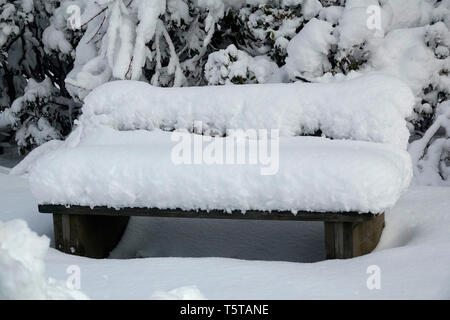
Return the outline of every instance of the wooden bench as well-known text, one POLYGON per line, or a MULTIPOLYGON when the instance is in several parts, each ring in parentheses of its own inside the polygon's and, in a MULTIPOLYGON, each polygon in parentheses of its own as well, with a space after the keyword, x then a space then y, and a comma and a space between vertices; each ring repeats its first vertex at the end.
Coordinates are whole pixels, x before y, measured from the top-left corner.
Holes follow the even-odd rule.
POLYGON ((115 81, 94 90, 86 99, 76 128, 65 142, 52 142, 45 145, 15 170, 29 173, 31 189, 39 204, 39 212, 53 214, 56 248, 67 253, 96 258, 105 258, 121 239, 130 216, 186 218, 274 220, 324 222, 326 259, 346 259, 370 253, 378 244, 384 225, 384 211, 393 206, 410 182, 412 175, 411 159, 406 150, 409 133, 404 120, 414 101, 411 90, 397 79, 374 75, 338 83, 309 85, 299 84, 279 84, 183 88, 157 88, 141 82, 115 81), (264 179, 250 166, 233 167, 195 166, 177 167, 170 155, 173 148, 172 131, 193 136, 214 136, 216 140, 229 138, 227 129, 255 129, 280 129, 279 149, 280 169, 276 176, 264 179), (206 124, 214 135, 195 127, 197 120, 206 124), (354 94, 361 90, 365 93, 360 96, 354 94), (235 211, 222 211, 228 208, 235 211))
POLYGON ((97 207, 50 205, 39 205, 39 212, 53 214, 55 243, 57 249, 64 252, 94 258, 106 258, 120 240, 127 225, 130 216, 186 218, 233 219, 260 220, 295 221, 313 221, 324 222, 326 259, 342 259, 351 258, 369 253, 376 247, 381 236, 384 225, 384 213, 378 215, 354 213, 325 213, 299 212, 295 215, 290 212, 280 212, 247 211, 244 215, 240 212, 233 212, 229 213, 217 210, 211 211, 200 211, 166 210, 138 208, 125 208, 117 210, 105 207, 97 207))

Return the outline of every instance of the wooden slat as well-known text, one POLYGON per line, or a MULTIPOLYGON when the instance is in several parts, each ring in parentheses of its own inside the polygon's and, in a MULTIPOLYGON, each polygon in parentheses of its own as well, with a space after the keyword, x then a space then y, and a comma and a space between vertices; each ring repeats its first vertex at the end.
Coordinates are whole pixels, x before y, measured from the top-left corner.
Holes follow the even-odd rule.
POLYGON ((353 251, 354 249, 353 256, 360 256, 369 253, 373 251, 377 245, 380 239, 383 229, 385 225, 384 213, 376 216, 374 218, 361 223, 355 224, 355 227, 353 231, 353 251))
POLYGON ((295 215, 289 211, 258 211, 254 210, 243 212, 235 210, 230 213, 220 210, 195 210, 187 211, 179 209, 136 208, 123 208, 117 209, 100 206, 91 208, 86 206, 82 206, 74 205, 70 206, 56 205, 45 205, 39 205, 39 212, 43 213, 62 214, 85 215, 125 216, 171 217, 176 218, 201 218, 224 219, 242 219, 265 220, 312 221, 341 222, 361 222, 372 219, 374 214, 352 212, 346 213, 307 212, 299 212, 295 215))
POLYGON ((345 259, 359 256, 370 253, 377 246, 383 230, 384 224, 384 213, 372 217, 372 218, 363 222, 325 222, 325 237, 326 259, 345 259))
POLYGON ((360 223, 346 222, 325 222, 325 237, 326 259, 345 259, 353 257, 353 226, 360 223))
POLYGON ((120 240, 128 224, 129 216, 115 216, 85 215, 53 214, 54 224, 55 247, 62 252, 93 258, 106 258, 112 249, 114 249, 120 240))

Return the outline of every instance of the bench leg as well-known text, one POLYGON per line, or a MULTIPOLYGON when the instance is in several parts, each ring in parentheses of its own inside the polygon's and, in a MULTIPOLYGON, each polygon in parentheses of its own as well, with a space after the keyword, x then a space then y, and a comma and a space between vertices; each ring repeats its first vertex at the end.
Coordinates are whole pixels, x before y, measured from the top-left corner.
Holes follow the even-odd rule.
POLYGON ((111 250, 115 248, 122 236, 128 223, 129 216, 109 216, 87 215, 59 214, 53 214, 54 229, 55 245, 56 249, 66 253, 93 258, 107 258, 111 250))
POLYGON ((356 223, 350 222, 325 222, 325 237, 326 259, 345 259, 359 256, 370 253, 377 245, 381 236, 384 225, 384 213, 383 213, 363 222, 356 223))

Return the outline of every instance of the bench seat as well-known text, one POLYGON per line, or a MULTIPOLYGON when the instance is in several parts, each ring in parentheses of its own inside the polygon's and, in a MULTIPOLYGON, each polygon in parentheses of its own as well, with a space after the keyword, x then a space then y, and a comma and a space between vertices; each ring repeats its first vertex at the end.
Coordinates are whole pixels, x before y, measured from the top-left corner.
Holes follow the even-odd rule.
POLYGON ((406 151, 384 144, 347 140, 334 140, 318 137, 285 137, 279 140, 279 166, 275 175, 261 175, 262 165, 240 164, 181 165, 173 163, 171 157, 172 151, 177 142, 171 141, 171 133, 158 130, 117 131, 109 128, 99 128, 84 134, 92 136, 84 139, 77 147, 59 148, 44 155, 30 169, 30 183, 32 191, 40 204, 52 204, 69 205, 147 208, 195 210, 235 210, 288 211, 380 213, 393 206, 409 184, 412 174, 410 158, 406 151))

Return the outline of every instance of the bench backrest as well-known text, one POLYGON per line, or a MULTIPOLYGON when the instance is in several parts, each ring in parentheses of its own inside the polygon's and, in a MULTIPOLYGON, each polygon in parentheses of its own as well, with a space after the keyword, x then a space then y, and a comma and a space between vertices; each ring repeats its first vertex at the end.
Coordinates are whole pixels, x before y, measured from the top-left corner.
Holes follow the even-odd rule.
POLYGON ((378 74, 373 74, 346 81, 318 84, 307 84, 301 83, 217 86, 180 88, 165 88, 155 87, 143 82, 129 81, 114 81, 98 87, 86 97, 79 123, 83 126, 109 126, 118 130, 155 129, 192 131, 196 121, 201 121, 203 125, 203 132, 225 136, 227 129, 280 129, 280 136, 311 135, 319 133, 334 139, 350 139, 393 144, 405 149, 407 145, 409 134, 405 119, 411 113, 414 102, 414 97, 409 87, 398 79, 378 74))

